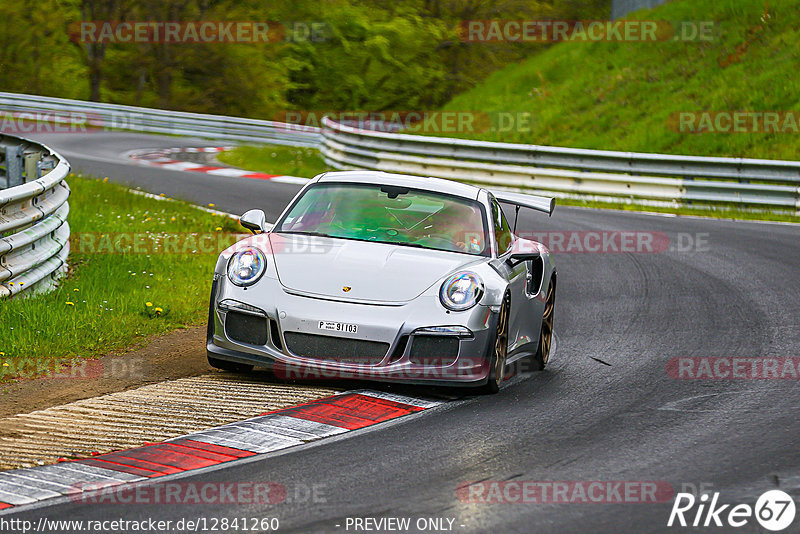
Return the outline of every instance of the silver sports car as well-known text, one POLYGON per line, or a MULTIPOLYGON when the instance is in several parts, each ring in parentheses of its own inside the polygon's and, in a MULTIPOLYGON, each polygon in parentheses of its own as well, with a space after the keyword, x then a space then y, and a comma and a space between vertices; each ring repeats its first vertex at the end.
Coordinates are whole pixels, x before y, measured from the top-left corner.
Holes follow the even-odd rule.
POLYGON ((506 192, 496 192, 452 181, 367 171, 327 172, 308 182, 270 229, 261 210, 250 210, 241 217, 241 224, 255 234, 222 252, 216 264, 210 304, 207 349, 211 366, 242 373, 261 365, 286 378, 348 378, 442 385, 479 386, 484 392, 495 393, 503 381, 507 365, 527 357, 540 369, 547 363, 551 347, 557 276, 554 263, 545 245, 516 237, 499 203, 514 205, 514 226, 520 207, 552 214, 554 199, 506 192))

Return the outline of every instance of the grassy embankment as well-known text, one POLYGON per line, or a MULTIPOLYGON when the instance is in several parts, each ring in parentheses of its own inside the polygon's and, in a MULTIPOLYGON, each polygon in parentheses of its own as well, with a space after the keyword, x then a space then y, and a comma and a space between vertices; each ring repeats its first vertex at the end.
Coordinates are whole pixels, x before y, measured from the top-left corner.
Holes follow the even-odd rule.
POLYGON ((207 316, 208 296, 214 264, 219 251, 236 239, 230 234, 243 232, 234 219, 203 211, 187 203, 154 199, 135 194, 121 186, 72 175, 68 180, 72 191, 70 199, 71 253, 69 258, 70 272, 54 292, 0 302, 0 378, 12 378, 20 368, 29 376, 32 362, 46 362, 43 371, 51 370, 55 361, 96 356, 135 345, 147 336, 165 333, 204 321, 207 316))
MULTIPOLYGON (((715 131, 696 132, 680 131, 680 112, 794 112, 793 117, 800 118, 800 78, 792 74, 800 63, 800 0, 747 1, 723 0, 711 3, 675 0, 654 9, 633 14, 631 18, 649 20, 713 22, 712 40, 637 42, 562 42, 529 57, 526 61, 499 70, 473 89, 457 96, 442 109, 449 111, 479 111, 495 118, 500 113, 527 113, 533 119, 522 127, 449 132, 448 136, 507 142, 626 151, 795 160, 800 150, 800 124, 781 119, 780 132, 726 133, 715 131)), ((230 164, 267 172, 311 176, 325 167, 317 155, 308 156, 310 149, 243 147, 221 157, 230 164), (314 162, 314 170, 303 173, 299 166, 303 159, 314 162)), ((800 218, 790 214, 744 211, 723 205, 714 210, 688 207, 667 208, 563 199, 559 203, 594 207, 671 212, 680 214, 799 222, 800 218)), ((691 124, 700 130, 702 114, 697 114, 691 124)))

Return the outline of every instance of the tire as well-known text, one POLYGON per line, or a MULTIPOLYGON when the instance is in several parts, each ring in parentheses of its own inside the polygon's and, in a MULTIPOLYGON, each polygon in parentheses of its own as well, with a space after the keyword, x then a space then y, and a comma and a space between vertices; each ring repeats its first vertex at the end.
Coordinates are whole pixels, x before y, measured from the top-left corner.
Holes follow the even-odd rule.
POLYGON ((510 305, 510 294, 506 294, 501 308, 494 334, 491 338, 492 342, 488 347, 490 368, 487 383, 480 388, 481 394, 496 394, 499 390, 505 376, 505 371, 508 343, 508 332, 510 305))
POLYGON ((541 329, 537 352, 534 357, 534 364, 539 370, 543 370, 548 363, 552 345, 553 327, 553 323, 556 299, 556 279, 552 278, 549 285, 543 313, 541 329))
POLYGON ((244 364, 215 358, 211 356, 208 356, 208 362, 212 367, 226 371, 238 373, 248 373, 252 371, 255 365, 244 364))

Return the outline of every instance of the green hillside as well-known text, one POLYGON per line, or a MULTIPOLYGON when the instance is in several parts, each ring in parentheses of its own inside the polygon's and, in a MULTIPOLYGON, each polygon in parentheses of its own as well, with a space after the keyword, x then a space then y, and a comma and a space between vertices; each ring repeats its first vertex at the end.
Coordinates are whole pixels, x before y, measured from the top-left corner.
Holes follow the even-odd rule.
MULTIPOLYGON (((766 158, 797 159, 800 146, 800 0, 675 0, 650 11, 631 14, 628 18, 648 21, 714 21, 713 40, 695 42, 562 42, 490 76, 481 85, 456 97, 444 108, 451 111, 530 112, 532 119, 529 127, 505 132, 492 131, 452 134, 496 141, 617 150, 766 158), (706 133, 687 133, 680 130, 679 112, 795 112, 779 116, 777 133, 708 133, 708 124, 701 124, 699 115, 684 125, 706 126, 706 133)), ((749 114, 741 125, 750 130, 754 116, 749 114)), ((722 116, 721 129, 727 128, 727 114, 722 116)))

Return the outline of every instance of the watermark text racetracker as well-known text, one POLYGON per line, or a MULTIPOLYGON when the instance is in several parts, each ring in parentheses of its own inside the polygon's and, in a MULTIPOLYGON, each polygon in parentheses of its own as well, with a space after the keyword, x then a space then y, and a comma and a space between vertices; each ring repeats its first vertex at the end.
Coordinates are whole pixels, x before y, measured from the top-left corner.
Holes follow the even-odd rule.
POLYGON ((278 482, 265 481, 253 482, 212 482, 202 481, 194 482, 173 481, 169 482, 148 482, 120 485, 110 482, 95 482, 75 485, 76 493, 71 494, 70 499, 74 502, 103 505, 111 504, 126 505, 250 505, 254 504, 273 505, 292 503, 323 504, 327 502, 326 488, 324 484, 309 484, 297 483, 288 486, 278 482))
POLYGON ((70 39, 77 43, 267 43, 290 42, 322 42, 328 40, 332 34, 330 25, 323 21, 294 21, 290 22, 268 21, 160 21, 142 20, 140 21, 87 21, 73 22, 68 28, 70 39))
MULTIPOLYGON (((671 235, 663 232, 649 231, 614 231, 576 231, 518 232, 518 237, 543 244, 553 253, 572 253, 576 254, 593 253, 609 254, 620 253, 643 253, 688 252, 708 252, 710 248, 710 233, 688 233, 682 232, 671 235)), ((523 245, 515 245, 518 252, 526 252, 523 245)))
POLYGON ((84 111, 64 111, 40 112, 14 112, 0 111, 0 131, 9 134, 49 133, 66 134, 99 133, 120 129, 142 131, 143 127, 143 114, 133 112, 112 112, 106 116, 83 112, 84 111))
POLYGON ((489 20, 462 20, 460 26, 460 34, 462 42, 489 42, 504 41, 522 43, 548 43, 565 41, 576 42, 597 42, 601 41, 624 42, 648 42, 679 41, 683 42, 712 41, 716 38, 716 25, 714 21, 618 20, 509 20, 491 19, 489 20))
POLYGON ((126 378, 139 379, 145 376, 148 364, 144 358, 133 356, 120 356, 98 360, 79 360, 55 357, 29 358, 22 356, 0 356, 0 378, 26 379, 31 378, 46 378, 58 380, 71 379, 126 378))
POLYGON ((674 379, 695 380, 800 380, 800 357, 677 357, 669 360, 666 366, 667 375, 674 379))
POLYGON ((533 131, 535 116, 529 111, 494 111, 490 112, 458 110, 413 110, 355 111, 331 110, 326 111, 310 110, 287 110, 275 115, 272 119, 285 124, 281 127, 289 131, 297 130, 304 131, 310 127, 316 128, 322 126, 322 118, 327 118, 351 127, 375 131, 388 132, 447 134, 488 132, 505 133, 515 132, 526 133, 533 131))
POLYGON ((603 481, 599 480, 589 481, 494 481, 493 480, 461 484, 456 491, 456 495, 459 500, 466 503, 495 504, 606 504, 663 503, 670 502, 674 494, 673 485, 663 481, 603 481))
POLYGON ((800 112, 794 111, 682 111, 672 113, 667 120, 668 127, 673 131, 684 134, 733 134, 737 133, 794 134, 800 133, 800 112))

